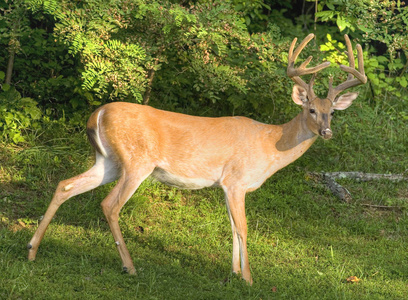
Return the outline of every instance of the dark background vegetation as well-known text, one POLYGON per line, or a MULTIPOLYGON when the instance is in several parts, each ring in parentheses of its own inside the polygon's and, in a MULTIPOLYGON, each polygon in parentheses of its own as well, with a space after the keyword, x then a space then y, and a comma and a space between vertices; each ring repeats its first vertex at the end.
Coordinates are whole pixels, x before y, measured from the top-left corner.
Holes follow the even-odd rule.
MULTIPOLYGON (((276 122, 287 120, 286 114, 293 112, 293 105, 288 99, 290 81, 285 74, 287 45, 295 37, 302 38, 312 31, 318 36, 313 46, 304 51, 314 55, 316 60, 331 60, 334 64, 344 62, 343 34, 348 33, 353 41, 361 43, 365 51, 366 66, 369 82, 362 90, 364 100, 372 105, 382 106, 395 98, 402 99, 395 104, 406 102, 407 39, 406 34, 407 12, 404 2, 396 1, 154 1, 18 1, 1 2, 0 35, 1 51, 0 55, 1 105, 0 125, 3 140, 18 142, 25 140, 22 131, 40 127, 44 122, 60 120, 82 126, 87 115, 99 105, 112 101, 127 101, 148 103, 157 107, 203 115, 221 115, 242 114, 265 120, 269 117, 276 122)), ((328 73, 343 78, 338 69, 333 67, 319 77, 320 91, 325 94, 328 73)), ((407 118, 406 112, 402 111, 402 118, 407 118)))
POLYGON ((185 299, 384 299, 402 299, 408 292, 408 245, 407 184, 384 181, 361 183, 345 179, 340 182, 352 192, 352 202, 343 204, 307 173, 324 171, 358 171, 370 173, 406 174, 408 166, 408 106, 407 41, 408 10, 404 1, 308 1, 216 0, 212 1, 98 0, 2 0, 0 8, 0 299, 92 299, 96 298, 185 299), (317 76, 315 92, 325 97, 329 75, 338 83, 346 79, 338 64, 347 64, 344 46, 344 33, 363 47, 368 84, 356 88, 360 95, 350 108, 335 115, 333 122, 334 138, 329 141, 318 140, 304 156, 269 179, 262 188, 247 197, 250 258, 255 283, 251 288, 232 275, 224 282, 230 268, 231 234, 221 191, 209 189, 197 192, 181 191, 150 182, 144 184, 122 211, 121 225, 138 272, 136 277, 120 274, 119 259, 99 204, 112 186, 107 186, 69 201, 61 208, 46 234, 35 264, 26 262, 26 246, 50 200, 57 182, 82 172, 92 165, 92 153, 84 131, 86 120, 93 110, 106 102, 123 101, 148 104, 158 108, 203 116, 244 115, 263 122, 278 124, 289 121, 300 110, 290 99, 293 82, 286 76, 287 52, 291 41, 296 37, 301 40, 312 31, 317 36, 304 50, 299 61, 313 54, 312 66, 327 59, 333 63, 317 76), (360 283, 348 283, 349 276, 358 276, 360 283))

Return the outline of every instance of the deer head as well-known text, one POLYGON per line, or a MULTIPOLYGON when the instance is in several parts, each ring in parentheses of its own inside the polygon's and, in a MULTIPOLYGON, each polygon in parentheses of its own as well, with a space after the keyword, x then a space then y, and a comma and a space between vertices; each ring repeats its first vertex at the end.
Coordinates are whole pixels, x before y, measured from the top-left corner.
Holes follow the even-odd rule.
POLYGON ((314 34, 309 34, 299 45, 294 51, 297 38, 293 40, 289 50, 287 74, 296 84, 293 86, 292 98, 295 103, 303 106, 303 114, 304 120, 307 126, 314 134, 319 135, 325 139, 329 139, 333 136, 330 126, 331 119, 335 110, 343 110, 349 107, 354 99, 358 96, 358 92, 351 92, 338 96, 343 91, 347 89, 368 82, 364 72, 364 66, 362 49, 359 44, 356 46, 358 58, 358 70, 355 69, 355 63, 352 46, 349 37, 344 35, 347 47, 347 53, 349 61, 349 66, 340 65, 340 69, 348 73, 347 80, 336 87, 333 87, 333 78, 329 78, 329 90, 326 98, 320 98, 316 96, 313 90, 313 85, 317 72, 329 66, 331 62, 325 62, 315 67, 307 68, 313 56, 308 57, 298 68, 295 68, 295 61, 300 53, 310 40, 314 38, 314 34), (313 74, 309 83, 305 83, 299 76, 313 74))

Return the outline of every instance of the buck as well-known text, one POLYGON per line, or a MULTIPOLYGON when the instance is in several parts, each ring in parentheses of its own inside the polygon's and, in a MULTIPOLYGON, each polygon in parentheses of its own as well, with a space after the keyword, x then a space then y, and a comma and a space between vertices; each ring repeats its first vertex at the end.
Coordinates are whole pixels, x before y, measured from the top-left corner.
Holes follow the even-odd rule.
POLYGON ((283 125, 268 125, 243 117, 223 117, 217 118, 199 117, 164 111, 147 106, 119 102, 107 104, 96 110, 88 120, 87 129, 89 140, 95 150, 95 163, 91 169, 77 176, 60 182, 44 217, 28 245, 28 259, 34 260, 40 243, 49 224, 60 205, 70 198, 116 180, 118 182, 101 204, 121 258, 124 270, 131 274, 136 272, 118 223, 120 210, 144 180, 150 176, 163 183, 185 189, 199 189, 207 187, 221 187, 225 194, 226 205, 232 229, 233 242, 232 257, 232 271, 242 276, 248 283, 252 284, 247 248, 247 225, 245 211, 245 194, 261 186, 266 179, 304 154, 320 135, 324 139, 330 139, 332 135, 330 124, 334 110, 343 110, 350 106, 359 93, 351 92, 338 96, 344 90, 367 82, 364 70, 362 48, 357 44, 358 71, 355 67, 353 51, 349 37, 345 36, 350 67, 341 65, 341 69, 348 73, 347 79, 335 88, 330 77, 328 94, 326 98, 318 98, 313 91, 313 84, 317 72, 329 66, 331 62, 325 62, 315 67, 307 68, 312 58, 307 58, 299 67, 295 68, 295 62, 299 54, 315 35, 309 34, 295 50, 296 37, 289 48, 287 74, 295 83, 291 97, 295 103, 302 106, 302 110, 294 119, 283 125), (312 74, 310 82, 306 83, 299 76, 312 74))

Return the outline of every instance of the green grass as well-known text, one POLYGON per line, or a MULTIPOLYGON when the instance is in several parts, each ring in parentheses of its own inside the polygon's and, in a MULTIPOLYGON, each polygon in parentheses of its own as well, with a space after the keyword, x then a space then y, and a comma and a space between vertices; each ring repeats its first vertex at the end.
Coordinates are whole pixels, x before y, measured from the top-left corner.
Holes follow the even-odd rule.
POLYGON ((92 165, 92 155, 83 132, 68 131, 57 128, 63 137, 54 139, 52 127, 40 137, 32 140, 25 146, 13 146, 3 143, 0 148, 0 299, 404 299, 408 293, 408 217, 407 213, 408 187, 406 182, 394 183, 385 181, 361 183, 349 180, 340 181, 352 192, 353 200, 347 204, 339 201, 322 185, 311 180, 306 173, 310 171, 357 171, 381 173, 404 173, 408 167, 408 125, 406 121, 390 118, 388 114, 357 104, 346 111, 337 114, 333 123, 334 138, 330 141, 319 140, 302 158, 273 176, 261 188, 247 195, 248 245, 254 285, 250 286, 230 272, 232 244, 231 230, 221 190, 183 191, 146 181, 125 206, 121 215, 120 224, 138 273, 134 276, 121 273, 121 262, 108 226, 99 204, 113 186, 105 186, 67 201, 60 209, 48 229, 41 245, 35 262, 28 262, 26 247, 48 205, 58 181, 82 172, 92 165), (346 282, 351 275, 362 279, 357 283, 346 282), (379 210, 373 205, 390 206, 379 210))

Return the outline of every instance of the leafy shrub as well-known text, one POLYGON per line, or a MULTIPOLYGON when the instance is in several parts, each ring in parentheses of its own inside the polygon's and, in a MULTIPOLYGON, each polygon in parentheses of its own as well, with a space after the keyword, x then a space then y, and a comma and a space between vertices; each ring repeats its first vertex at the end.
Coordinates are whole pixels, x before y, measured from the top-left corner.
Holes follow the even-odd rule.
MULTIPOLYGON (((381 106, 388 105, 387 100, 406 107, 408 99, 407 87, 408 83, 408 75, 407 71, 408 65, 408 37, 406 29, 408 25, 408 9, 403 1, 343 1, 327 0, 319 2, 317 17, 326 22, 335 22, 341 31, 351 31, 350 34, 360 41, 365 43, 366 47, 365 69, 368 77, 371 91, 368 95, 373 99, 376 104, 381 106)), ((400 117, 407 119, 407 112, 403 109, 397 111, 400 117)))
POLYGON ((0 70, 8 73, 6 80, 10 85, 15 87, 22 96, 31 98, 36 101, 43 110, 51 112, 53 118, 61 118, 63 114, 70 115, 74 110, 81 109, 88 105, 86 94, 80 89, 81 83, 77 59, 68 53, 66 46, 58 41, 53 34, 54 19, 48 15, 30 10, 29 1, 21 0, 7 0, 0 4, 0 44, 5 47, 0 47, 0 70))
MULTIPOLYGON (((0 129, 2 134, 1 137, 8 141, 16 143, 23 142, 25 139, 21 132, 28 128, 38 128, 39 126, 38 120, 41 118, 41 111, 37 106, 37 102, 30 98, 26 97, 21 97, 20 93, 13 87, 7 84, 3 83, 1 87, 0 96, 0 129)), ((3 81, 5 76, 4 72, 0 72, 0 81, 3 81)))
MULTIPOLYGON (((141 1, 132 2, 112 0, 104 2, 89 0, 80 2, 67 0, 63 1, 26 0, 30 5, 32 11, 37 13, 42 12, 53 16, 55 20, 54 34, 60 42, 67 46, 71 55, 78 57, 81 63, 82 90, 89 93, 86 97, 91 105, 95 105, 112 100, 120 100, 149 103, 150 98, 159 106, 163 105, 168 108, 212 106, 224 111, 239 113, 253 111, 266 117, 265 105, 269 107, 286 107, 288 93, 281 94, 282 90, 286 90, 286 79, 282 68, 285 57, 280 54, 287 51, 287 45, 280 36, 278 27, 271 25, 267 33, 257 34, 250 34, 247 27, 248 19, 243 18, 233 7, 241 2, 232 3, 228 1, 205 1, 186 6, 156 1, 141 1)), ((253 7, 249 6, 240 8, 257 10, 260 18, 264 18, 261 13, 263 5, 260 1, 253 7)))

